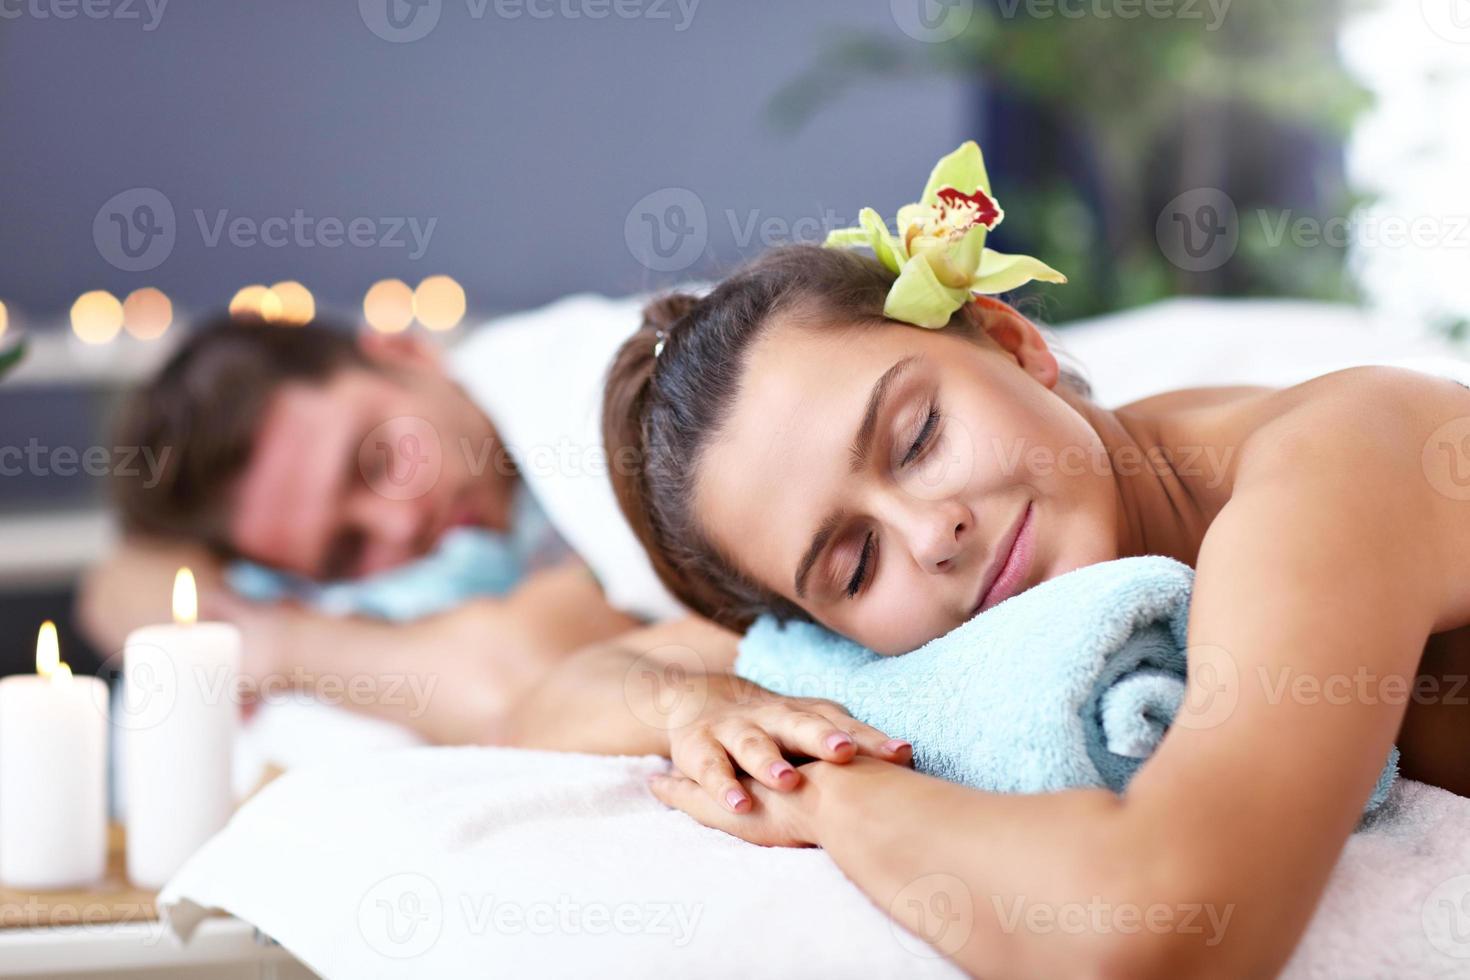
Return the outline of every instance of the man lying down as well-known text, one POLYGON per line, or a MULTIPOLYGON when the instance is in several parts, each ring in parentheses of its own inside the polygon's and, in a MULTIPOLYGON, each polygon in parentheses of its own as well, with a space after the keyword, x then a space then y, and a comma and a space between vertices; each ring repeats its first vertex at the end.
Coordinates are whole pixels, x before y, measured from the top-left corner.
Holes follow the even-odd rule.
MULTIPOLYGON (((118 439, 152 449, 164 463, 158 479, 119 479, 116 496, 125 535, 115 554, 83 578, 78 615, 99 647, 119 650, 128 629, 167 618, 171 581, 182 564, 196 572, 204 615, 234 622, 244 631, 246 685, 269 695, 298 690, 410 728, 432 742, 693 756, 748 701, 751 686, 727 673, 736 656, 736 635, 645 596, 613 606, 579 552, 583 543, 540 504, 502 429, 517 420, 492 419, 485 381, 547 370, 545 364, 484 364, 490 350, 472 337, 444 355, 410 337, 352 333, 323 324, 287 329, 259 322, 223 319, 195 332, 124 408, 118 439), (698 719, 667 711, 669 685, 642 682, 676 664, 681 681, 695 675, 708 690, 698 719), (675 614, 650 625, 650 609, 675 614)), ((907 748, 881 750, 887 739, 830 703, 771 696, 771 725, 791 753, 843 762, 859 752, 906 759, 907 748)), ((600 406, 607 363, 594 357, 579 375, 538 381, 502 414, 533 417, 556 411, 584 387, 587 405, 600 406)), ((534 473, 540 490, 581 479, 575 508, 623 522, 605 474, 545 472, 534 473)), ((626 552, 615 547, 597 571, 604 581, 629 577, 646 558, 628 530, 626 552)), ((557 340, 536 338, 531 347, 584 345, 597 330, 571 324, 557 340)), ((637 306, 626 307, 626 328, 613 337, 607 353, 639 324, 637 306)), ((595 313, 621 317, 624 305, 608 302, 595 313)))
POLYGON ((409 337, 351 333, 319 324, 292 330, 255 321, 221 319, 194 334, 124 408, 118 438, 167 454, 157 479, 119 479, 116 496, 125 535, 118 552, 84 579, 79 616, 100 648, 118 650, 129 628, 164 618, 176 568, 187 564, 198 578, 205 615, 232 620, 244 630, 246 689, 356 692, 333 700, 411 727, 430 740, 448 743, 483 741, 487 726, 554 658, 638 624, 609 606, 595 580, 550 526, 508 455, 491 419, 450 375, 454 360, 409 337))

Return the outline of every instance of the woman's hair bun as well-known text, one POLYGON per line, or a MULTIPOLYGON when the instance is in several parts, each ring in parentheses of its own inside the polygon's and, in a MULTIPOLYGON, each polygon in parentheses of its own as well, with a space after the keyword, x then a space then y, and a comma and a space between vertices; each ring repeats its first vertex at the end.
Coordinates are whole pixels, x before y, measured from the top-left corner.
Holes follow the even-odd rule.
POLYGON ((685 293, 676 292, 663 295, 649 302, 643 309, 643 326, 648 329, 669 331, 673 325, 689 313, 699 301, 698 297, 685 293))

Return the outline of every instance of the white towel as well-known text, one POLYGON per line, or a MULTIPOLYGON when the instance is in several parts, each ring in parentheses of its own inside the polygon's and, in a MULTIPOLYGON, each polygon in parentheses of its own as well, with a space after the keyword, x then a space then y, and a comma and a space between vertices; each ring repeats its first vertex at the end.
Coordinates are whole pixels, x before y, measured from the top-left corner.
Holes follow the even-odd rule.
MULTIPOLYGON (((575 977, 958 977, 960 972, 891 921, 844 877, 823 851, 761 848, 702 827, 652 800, 643 782, 667 764, 656 758, 614 758, 511 750, 419 748, 289 772, 261 793, 169 883, 159 901, 172 930, 187 936, 206 908, 221 908, 261 928, 324 978, 575 977)), ((1470 976, 1470 799, 1400 779, 1379 820, 1351 838, 1310 928, 1284 975, 1289 978, 1458 977, 1470 976)), ((995 914, 977 903, 975 915, 995 914)))

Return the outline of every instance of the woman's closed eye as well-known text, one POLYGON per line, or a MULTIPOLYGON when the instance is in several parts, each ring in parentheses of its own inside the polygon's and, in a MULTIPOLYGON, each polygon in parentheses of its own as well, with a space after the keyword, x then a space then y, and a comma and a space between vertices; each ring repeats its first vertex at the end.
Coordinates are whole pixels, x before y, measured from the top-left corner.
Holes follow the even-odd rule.
POLYGON ((876 535, 869 529, 860 552, 858 562, 845 590, 847 598, 854 598, 861 589, 865 581, 869 577, 876 555, 876 535))
MULTIPOLYGON (((905 468, 921 459, 934 443, 942 418, 937 402, 930 401, 918 432, 914 436, 898 465, 905 468)), ((856 564, 844 590, 845 598, 855 598, 875 573, 877 554, 877 537, 874 531, 868 530, 858 555, 856 564)))
POLYGON ((939 409, 936 403, 931 402, 924 421, 920 429, 900 463, 901 466, 906 466, 917 460, 928 446, 932 444, 933 438, 941 419, 939 409))

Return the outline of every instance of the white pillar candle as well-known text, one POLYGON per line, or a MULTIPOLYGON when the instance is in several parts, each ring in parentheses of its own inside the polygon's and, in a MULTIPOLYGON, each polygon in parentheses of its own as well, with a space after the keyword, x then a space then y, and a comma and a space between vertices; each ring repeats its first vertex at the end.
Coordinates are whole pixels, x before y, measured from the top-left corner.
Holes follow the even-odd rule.
POLYGON ((74 677, 60 658, 55 625, 48 621, 42 625, 37 642, 37 674, 0 679, 0 883, 11 888, 46 890, 72 887, 96 882, 104 876, 107 844, 106 781, 108 698, 106 683, 96 677, 74 677))
POLYGON ((126 804, 128 878, 139 887, 160 889, 184 862, 228 821, 234 806, 231 784, 232 757, 239 712, 237 685, 241 648, 240 631, 226 623, 197 622, 197 595, 190 570, 181 568, 174 587, 174 624, 149 626, 133 631, 127 638, 124 653, 124 699, 119 726, 124 744, 122 763, 126 804))

